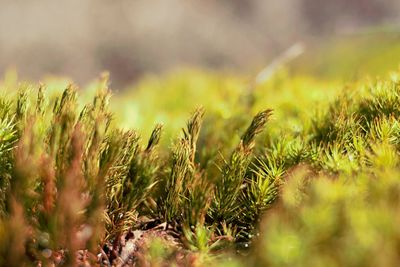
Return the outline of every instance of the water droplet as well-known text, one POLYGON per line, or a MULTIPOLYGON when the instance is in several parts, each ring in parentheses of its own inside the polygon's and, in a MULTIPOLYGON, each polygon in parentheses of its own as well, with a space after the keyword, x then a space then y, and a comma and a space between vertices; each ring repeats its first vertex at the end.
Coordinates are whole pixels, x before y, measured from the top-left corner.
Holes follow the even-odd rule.
POLYGON ((52 254, 52 251, 49 249, 43 249, 45 250, 41 250, 43 251, 41 252, 44 257, 46 258, 50 258, 52 254))

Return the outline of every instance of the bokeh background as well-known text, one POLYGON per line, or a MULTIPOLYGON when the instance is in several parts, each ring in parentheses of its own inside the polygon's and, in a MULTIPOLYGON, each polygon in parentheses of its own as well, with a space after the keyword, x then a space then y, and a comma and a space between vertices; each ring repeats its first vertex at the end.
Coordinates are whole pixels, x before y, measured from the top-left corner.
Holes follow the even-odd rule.
MULTIPOLYGON (((120 89, 136 82, 145 74, 152 73, 158 74, 175 68, 185 66, 234 71, 252 71, 267 65, 289 47, 298 42, 305 44, 308 61, 302 61, 303 68, 329 75, 329 67, 314 55, 324 47, 334 44, 339 47, 344 40, 350 39, 356 52, 358 46, 367 44, 380 48, 373 53, 384 53, 388 49, 378 42, 390 42, 391 47, 399 43, 400 15, 400 0, 334 0, 330 1, 312 0, 168 0, 122 0, 118 1, 80 0, 57 1, 51 0, 0 0, 0 74, 10 68, 16 68, 21 78, 38 80, 45 75, 62 75, 70 77, 79 83, 86 83, 105 69, 110 71, 113 86, 120 89), (360 44, 359 39, 375 33, 385 34, 386 38, 373 38, 374 42, 364 41, 360 44)), ((359 65, 363 64, 363 58, 357 58, 359 65)))

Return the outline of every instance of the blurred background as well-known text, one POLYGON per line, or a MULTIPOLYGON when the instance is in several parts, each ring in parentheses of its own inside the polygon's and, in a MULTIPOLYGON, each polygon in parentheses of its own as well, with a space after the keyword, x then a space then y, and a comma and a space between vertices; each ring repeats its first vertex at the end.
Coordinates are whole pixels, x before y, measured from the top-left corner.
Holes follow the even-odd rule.
MULTIPOLYGON (((57 1, 51 0, 0 0, 0 74, 10 68, 16 68, 23 79, 39 79, 47 74, 69 76, 79 83, 87 83, 105 69, 110 71, 113 87, 122 88, 134 83, 146 73, 160 73, 182 66, 234 71, 252 71, 266 66, 293 44, 300 42, 305 44, 307 59, 297 64, 299 69, 304 69, 324 75, 330 75, 329 61, 318 57, 322 50, 340 47, 344 50, 356 51, 362 46, 377 54, 387 53, 388 46, 399 48, 400 0, 334 0, 330 1, 312 0, 190 0, 122 0, 118 1, 80 0, 57 1), (367 39, 372 35, 378 35, 382 37, 367 39), (351 44, 344 47, 343 41, 351 44)), ((352 60, 363 66, 365 58, 360 57, 352 60)), ((337 60, 337 53, 331 53, 331 60, 337 60)), ((399 62, 400 57, 390 56, 394 62, 399 62)), ((347 66, 352 69, 351 61, 347 66)))

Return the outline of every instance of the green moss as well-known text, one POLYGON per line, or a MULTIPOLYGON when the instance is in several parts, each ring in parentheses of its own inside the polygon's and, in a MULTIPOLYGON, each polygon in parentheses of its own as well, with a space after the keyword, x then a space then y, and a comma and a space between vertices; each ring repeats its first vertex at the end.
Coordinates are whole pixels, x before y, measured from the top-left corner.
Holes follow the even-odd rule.
POLYGON ((247 87, 244 77, 191 71, 172 74, 164 78, 149 78, 139 84, 135 92, 127 91, 111 96, 106 75, 92 83, 86 92, 71 84, 61 90, 61 81, 54 89, 31 83, 19 84, 10 72, 1 86, 4 90, 0 99, 0 234, 0 266, 15 258, 18 265, 30 265, 36 262, 51 264, 62 258, 61 264, 70 265, 76 262, 73 252, 87 253, 79 259, 89 264, 96 264, 96 256, 100 251, 102 261, 117 262, 128 241, 137 240, 134 260, 139 263, 190 265, 218 264, 266 266, 398 266, 400 187, 399 177, 400 127, 400 73, 393 73, 383 79, 362 79, 341 87, 337 82, 294 74, 282 69, 269 80, 252 88, 247 87), (158 118, 166 118, 162 127, 158 118), (135 236, 139 232, 143 234, 143 240, 135 236))

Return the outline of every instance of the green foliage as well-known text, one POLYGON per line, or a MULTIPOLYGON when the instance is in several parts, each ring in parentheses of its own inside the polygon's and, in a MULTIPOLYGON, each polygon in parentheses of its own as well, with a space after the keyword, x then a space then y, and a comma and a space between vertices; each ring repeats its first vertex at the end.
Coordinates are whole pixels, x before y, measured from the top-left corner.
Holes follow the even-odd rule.
MULTIPOLYGON (((228 87, 218 92, 191 92, 205 108, 196 108, 170 147, 166 145, 173 129, 151 121, 145 121, 153 131, 144 130, 148 139, 142 138, 139 130, 127 129, 118 120, 125 107, 119 95, 111 99, 106 75, 94 84, 95 91, 81 91, 74 85, 68 85, 65 90, 51 89, 43 85, 7 83, 10 87, 0 98, 0 265, 30 266, 35 264, 63 266, 129 264, 162 266, 169 265, 202 266, 207 264, 241 266, 251 265, 258 266, 394 266, 399 264, 398 235, 400 124, 400 74, 392 73, 388 79, 364 80, 347 85, 342 91, 325 88, 323 82, 311 77, 291 77, 283 70, 264 83, 246 91, 241 90, 242 80, 222 75, 218 77, 192 72, 193 80, 205 87, 209 84, 213 91, 220 82, 228 87), (209 100, 207 93, 216 94, 215 103, 209 100), (121 103, 120 110, 114 107, 121 103), (110 104, 116 113, 110 111, 110 104)), ((167 91, 186 86, 188 79, 167 78, 167 91)), ((179 104, 170 111, 179 123, 191 105, 180 110, 179 104)), ((162 108, 176 103, 176 94, 164 98, 162 108)), ((135 96, 147 95, 142 88, 135 96)), ((152 112, 158 108, 154 103, 152 112)))
POLYGON ((320 266, 390 266, 397 265, 399 261, 399 255, 395 247, 399 239, 398 232, 398 204, 399 188, 398 170, 392 169, 383 171, 375 170, 373 176, 369 172, 360 172, 351 178, 345 175, 333 180, 323 175, 311 175, 303 170, 293 174, 289 183, 285 188, 279 208, 267 215, 263 224, 263 235, 259 240, 253 256, 253 266, 320 266), (303 188, 303 192, 299 192, 299 183, 303 188), (313 180, 307 182, 307 178, 313 180))
MULTIPOLYGON (((18 138, 14 120, 9 118, 7 114, 4 114, 0 122, 0 196, 0 212, 2 217, 6 207, 5 205, 7 193, 6 193, 10 183, 12 164, 13 158, 12 151, 15 146, 16 142, 18 138)), ((5 107, 2 111, 7 112, 5 107)))
POLYGON ((238 220, 241 215, 241 204, 238 200, 245 184, 245 180, 251 160, 251 154, 253 150, 255 141, 255 136, 261 132, 264 127, 271 113, 270 109, 257 114, 254 118, 252 122, 243 135, 239 144, 231 155, 229 161, 225 161, 223 166, 221 169, 221 178, 216 183, 216 188, 215 197, 212 206, 211 216, 214 221, 231 223, 235 220, 238 220))

